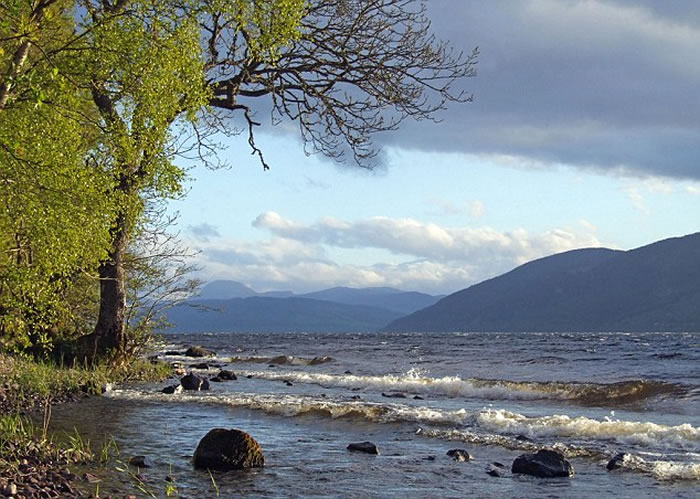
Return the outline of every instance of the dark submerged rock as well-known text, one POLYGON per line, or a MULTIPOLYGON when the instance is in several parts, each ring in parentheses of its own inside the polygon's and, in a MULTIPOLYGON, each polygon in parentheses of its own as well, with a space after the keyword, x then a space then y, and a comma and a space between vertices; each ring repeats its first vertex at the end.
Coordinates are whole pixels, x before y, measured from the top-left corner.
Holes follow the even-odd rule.
POLYGON ((237 377, 233 371, 227 370, 221 370, 217 375, 216 377, 223 381, 237 380, 237 377))
POLYGON ((446 455, 450 456, 454 460, 460 462, 465 462, 471 460, 471 455, 464 449, 452 449, 447 451, 446 455))
POLYGON ((320 357, 318 356, 313 358, 307 363, 311 366, 313 366, 326 363, 331 362, 335 359, 329 356, 322 356, 320 357))
POLYGON ((184 355, 190 357, 196 357, 194 358, 214 356, 217 354, 215 352, 204 348, 200 346, 195 346, 188 348, 184 355))
POLYGON ((217 376, 215 376, 210 379, 211 382, 222 382, 225 381, 221 379, 217 376))
POLYGON ((405 394, 401 393, 386 393, 382 392, 381 394, 383 397, 390 398, 400 398, 404 399, 407 398, 405 394))
POLYGON ((161 393, 168 394, 172 394, 177 393, 182 390, 182 385, 172 385, 167 387, 166 387, 161 390, 161 393))
POLYGON ((415 400, 424 400, 424 398, 423 397, 419 395, 416 395, 412 398, 415 400))
POLYGON ((521 434, 517 436, 516 435, 515 440, 519 441, 528 442, 532 442, 532 439, 524 435, 521 434))
POLYGON ((487 467, 486 470, 486 474, 493 477, 497 477, 499 478, 504 476, 504 474, 497 468, 491 467, 487 467))
POLYGON ((362 452, 374 455, 379 455, 379 449, 374 443, 367 441, 364 442, 356 443, 351 443, 347 446, 347 450, 351 451, 362 452))
POLYGON ((138 455, 130 458, 129 461, 129 465, 141 468, 148 468, 153 467, 153 462, 149 457, 142 455, 138 455))
POLYGON ((512 473, 528 474, 533 476, 545 478, 558 477, 568 477, 573 476, 574 471, 572 466, 561 453, 550 450, 540 450, 535 454, 524 454, 516 458, 513 462, 511 469, 512 473))
POLYGON ((193 460, 195 468, 224 471, 235 470, 264 466, 264 456, 261 447, 255 439, 247 433, 241 430, 216 428, 208 432, 199 443, 194 453, 193 460))
POLYGON ((176 355, 180 356, 183 355, 183 352, 179 351, 172 350, 168 350, 163 353, 163 355, 170 356, 176 355))
POLYGON ((625 453, 618 453, 607 463, 606 467, 608 471, 616 470, 623 467, 625 463, 629 458, 629 454, 625 453))

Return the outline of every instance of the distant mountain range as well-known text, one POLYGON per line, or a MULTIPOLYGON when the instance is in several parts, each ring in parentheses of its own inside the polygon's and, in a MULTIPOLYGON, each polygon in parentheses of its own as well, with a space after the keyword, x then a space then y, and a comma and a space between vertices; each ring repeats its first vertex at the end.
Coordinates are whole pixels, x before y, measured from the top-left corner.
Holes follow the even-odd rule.
POLYGON ((391 288, 354 288, 338 287, 297 296, 289 291, 279 291, 259 293, 237 281, 217 280, 203 286, 198 297, 184 304, 174 307, 168 311, 168 321, 174 325, 170 330, 175 332, 236 331, 265 332, 276 331, 296 331, 319 332, 323 331, 346 332, 373 331, 400 317, 435 303, 442 297, 415 292, 407 292, 391 288))
POLYGON ((385 331, 673 331, 700 331, 700 232, 688 236, 664 240, 630 251, 615 251, 607 249, 581 249, 554 255, 527 263, 503 275, 480 283, 445 297, 433 305, 396 320, 381 329, 385 331))

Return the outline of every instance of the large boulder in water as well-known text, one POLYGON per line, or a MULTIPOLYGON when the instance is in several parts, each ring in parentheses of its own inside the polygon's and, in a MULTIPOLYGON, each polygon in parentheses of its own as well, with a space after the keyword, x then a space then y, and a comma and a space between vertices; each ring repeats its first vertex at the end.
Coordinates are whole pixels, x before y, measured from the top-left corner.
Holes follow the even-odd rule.
POLYGON ((207 378, 198 376, 192 373, 190 373, 181 378, 180 382, 183 389, 191 391, 209 390, 210 386, 207 378))
POLYGON ((235 470, 264 466, 264 457, 261 447, 255 439, 246 432, 234 429, 226 429, 219 428, 209 431, 199 443, 194 453, 193 460, 195 468, 224 471, 235 470))
POLYGON ((189 348, 188 348, 184 355, 190 357, 196 357, 194 358, 215 356, 216 354, 215 352, 204 348, 200 346, 194 346, 189 348))
POLYGON ((568 477, 573 476, 574 471, 572 466, 561 453, 550 450, 540 450, 535 454, 524 454, 516 458, 513 462, 511 470, 514 473, 526 474, 538 477, 546 478, 559 477, 568 477))

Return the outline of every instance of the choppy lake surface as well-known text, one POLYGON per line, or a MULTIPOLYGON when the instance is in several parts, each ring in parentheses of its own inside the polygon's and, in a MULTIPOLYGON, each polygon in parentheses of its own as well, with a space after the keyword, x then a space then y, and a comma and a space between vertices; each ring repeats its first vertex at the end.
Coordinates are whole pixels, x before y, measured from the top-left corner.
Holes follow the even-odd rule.
MULTIPOLYGON (((165 495, 165 476, 173 476, 180 497, 214 497, 218 488, 220 496, 303 497, 461 497, 468 494, 480 497, 698 497, 700 493, 700 333, 487 333, 243 334, 167 334, 163 351, 198 345, 217 351, 216 358, 194 359, 173 355, 160 357, 187 365, 204 361, 235 371, 237 381, 211 384, 211 391, 168 395, 159 392, 169 383, 116 387, 104 396, 54 410, 55 428, 77 428, 97 443, 113 435, 123 455, 148 454, 156 465, 142 472, 147 488, 157 495, 165 495), (212 427, 239 428, 252 434, 264 448, 266 468, 251 471, 213 474, 193 470, 189 459, 199 441, 212 427), (543 479, 509 474, 510 465, 516 456, 545 447, 558 449, 568 457, 577 474, 569 479, 543 479), (347 443, 369 440, 379 445, 380 456, 347 452, 347 443), (632 455, 622 470, 606 472, 606 462, 620 451, 632 455), (445 453, 452 448, 465 448, 474 458, 468 462, 455 462, 445 453), (488 475, 496 461, 506 466, 501 478, 488 475)), ((212 367, 195 373, 213 376, 220 370, 212 367)))

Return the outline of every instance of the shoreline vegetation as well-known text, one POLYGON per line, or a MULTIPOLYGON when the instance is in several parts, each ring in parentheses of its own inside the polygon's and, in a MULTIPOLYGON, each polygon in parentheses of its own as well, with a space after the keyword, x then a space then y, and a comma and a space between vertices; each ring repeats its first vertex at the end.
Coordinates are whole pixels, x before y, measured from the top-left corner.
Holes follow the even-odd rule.
POLYGON ((109 443, 99 449, 94 449, 77 433, 61 438, 50 433, 51 407, 55 404, 78 401, 86 397, 102 394, 108 384, 136 381, 163 380, 172 374, 171 366, 164 363, 154 363, 144 359, 135 359, 117 366, 104 363, 91 366, 64 366, 48 361, 37 360, 29 357, 0 354, 0 497, 99 497, 99 475, 115 450, 109 443), (74 473, 76 465, 83 473, 74 473))

